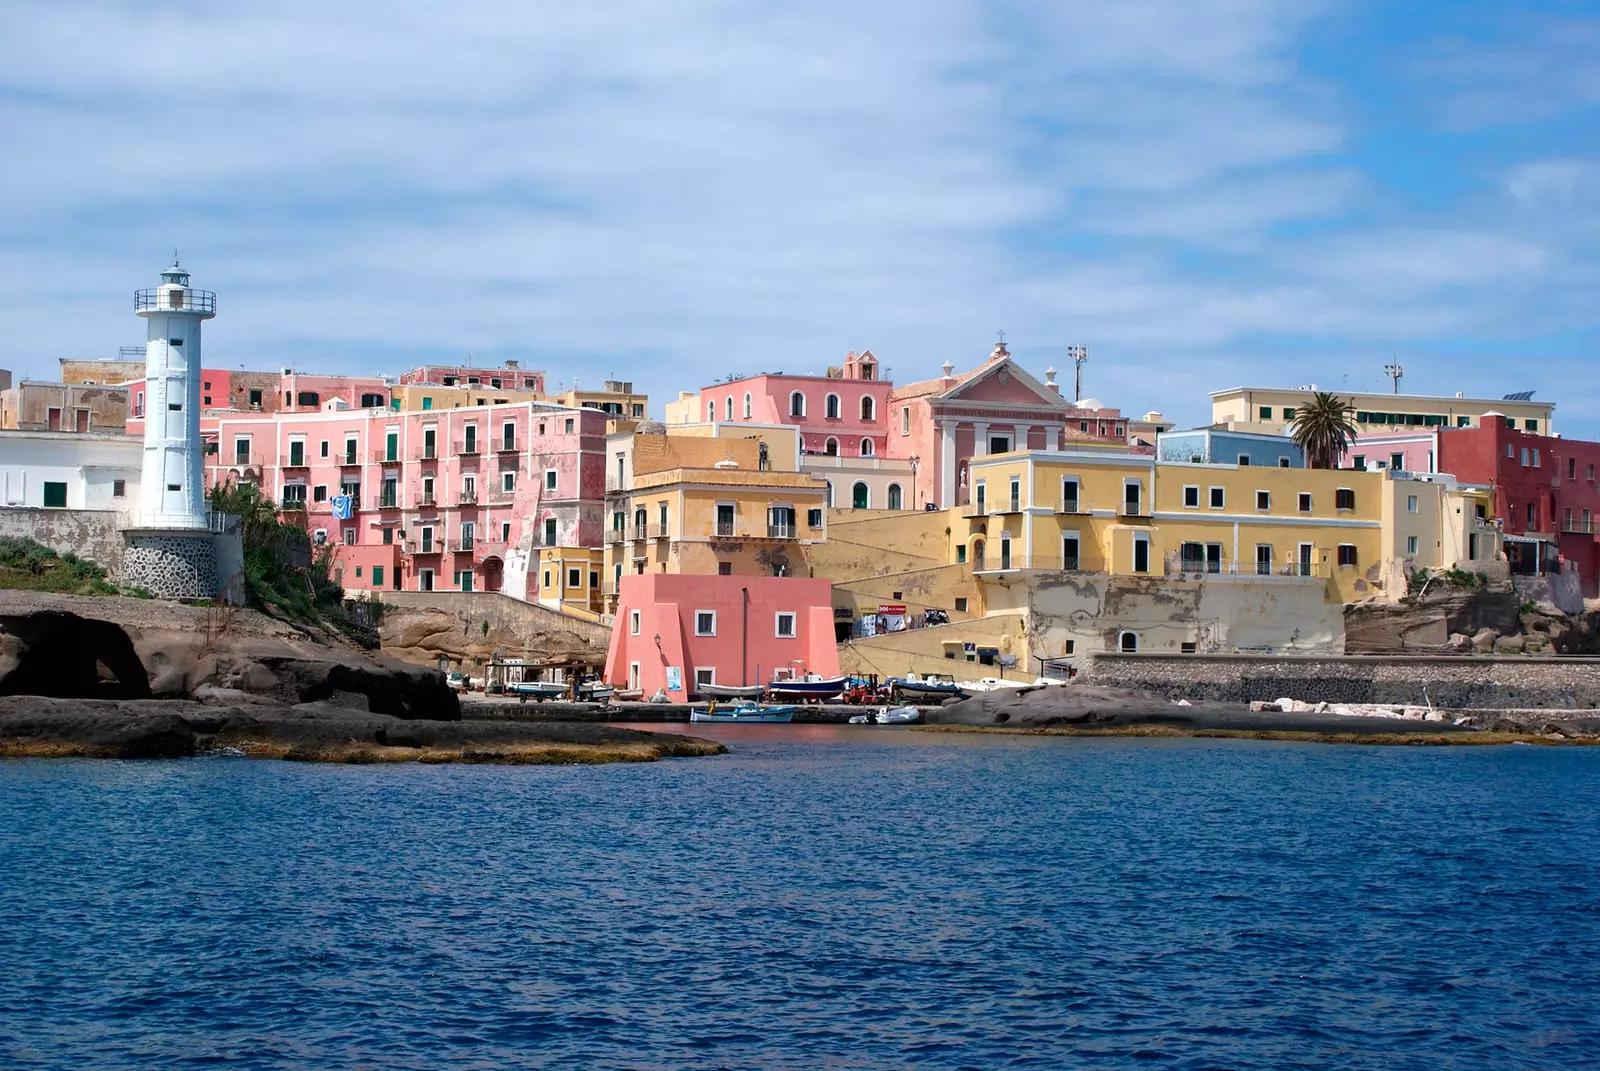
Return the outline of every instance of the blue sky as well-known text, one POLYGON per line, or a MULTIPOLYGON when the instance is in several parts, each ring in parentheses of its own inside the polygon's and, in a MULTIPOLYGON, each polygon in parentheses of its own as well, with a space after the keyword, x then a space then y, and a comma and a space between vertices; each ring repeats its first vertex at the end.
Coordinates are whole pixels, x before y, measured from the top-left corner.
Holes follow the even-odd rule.
POLYGON ((129 291, 150 284, 174 247, 220 303, 207 337, 207 364, 370 374, 428 361, 514 358, 548 369, 553 385, 627 378, 662 400, 735 372, 815 371, 867 347, 903 382, 981 361, 999 328, 1028 368, 1063 367, 1066 345, 1088 345, 1087 391, 1131 413, 1157 407, 1186 425, 1208 418, 1207 391, 1237 384, 1378 387, 1389 360, 1406 366, 1406 391, 1496 396, 1528 388, 1558 402, 1557 428, 1600 438, 1600 341, 1600 5, 1559 0, 1523 3, 1218 0, 881 0, 876 4, 595 0, 586 4, 459 2, 447 6, 289 0, 252 6, 12 0, 0 8, 0 193, 0 366, 49 378, 59 356, 103 356, 143 339, 129 291))

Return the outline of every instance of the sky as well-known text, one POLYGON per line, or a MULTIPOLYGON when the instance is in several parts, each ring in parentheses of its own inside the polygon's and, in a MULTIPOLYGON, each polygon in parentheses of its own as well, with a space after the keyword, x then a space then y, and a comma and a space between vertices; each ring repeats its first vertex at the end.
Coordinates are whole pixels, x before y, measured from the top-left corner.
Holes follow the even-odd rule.
POLYGON ((220 307, 205 336, 208 366, 374 374, 432 361, 545 367, 552 388, 624 378, 660 403, 734 374, 821 371, 866 347, 906 383, 981 363, 1001 329, 1015 358, 1037 375, 1053 364, 1071 389, 1066 346, 1086 345, 1085 393, 1133 414, 1156 408, 1184 426, 1209 420, 1207 392, 1238 385, 1389 389, 1383 365, 1403 364, 1405 392, 1494 397, 1525 389, 1557 402, 1557 430, 1600 439, 1600 6, 1590 0, 1117 0, 813 0, 803 5, 695 0, 377 2, 147 3, 7 0, 0 24, 0 368, 55 379, 59 356, 104 357, 144 340, 130 291, 153 284, 175 250, 220 307))

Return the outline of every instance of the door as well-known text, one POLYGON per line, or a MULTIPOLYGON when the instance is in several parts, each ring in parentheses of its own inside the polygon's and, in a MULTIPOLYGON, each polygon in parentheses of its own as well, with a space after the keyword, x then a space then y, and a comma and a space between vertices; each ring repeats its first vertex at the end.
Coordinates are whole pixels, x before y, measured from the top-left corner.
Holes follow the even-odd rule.
POLYGON ((61 431, 62 409, 55 407, 50 407, 47 411, 47 429, 51 431, 61 431))
POLYGON ((393 461, 397 460, 398 450, 398 432, 390 432, 386 434, 386 447, 385 460, 389 461, 393 461))
POLYGON ((1313 563, 1314 545, 1309 543, 1300 543, 1298 549, 1298 574, 1302 576, 1313 576, 1313 563))
POLYGON ((1141 488, 1139 483, 1135 482, 1125 483, 1125 491, 1124 514, 1130 516, 1136 516, 1140 515, 1141 497, 1141 488))
POLYGON ((1206 544, 1206 572, 1211 573, 1221 573, 1222 548, 1221 544, 1206 544))
POLYGON ((1133 545, 1133 572, 1138 573, 1149 573, 1149 540, 1140 538, 1136 538, 1133 545))
POLYGON ((1269 545, 1257 545, 1255 549, 1255 555, 1256 571, 1258 575, 1270 575, 1272 571, 1273 559, 1273 548, 1269 545))
POLYGON ((75 431, 79 433, 87 433, 89 429, 90 412, 86 409, 80 409, 75 411, 75 431))
POLYGON ((853 508, 860 509, 864 509, 868 508, 869 500, 869 493, 867 485, 863 482, 856 482, 853 487, 852 492, 852 500, 853 508))

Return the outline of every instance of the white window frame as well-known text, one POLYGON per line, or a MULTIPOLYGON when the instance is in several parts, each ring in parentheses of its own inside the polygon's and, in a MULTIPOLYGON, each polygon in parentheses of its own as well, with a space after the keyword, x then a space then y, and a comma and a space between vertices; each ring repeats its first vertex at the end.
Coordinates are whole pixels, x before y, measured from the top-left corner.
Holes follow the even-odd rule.
POLYGON ((1259 489, 1256 492, 1256 503, 1255 508, 1259 511, 1271 511, 1271 495, 1270 491, 1259 489), (1264 500, 1265 504, 1263 504, 1263 496, 1265 496, 1264 500))
POLYGON ((628 662, 628 686, 630 690, 638 690, 640 686, 641 663, 636 661, 628 662))
POLYGON ((780 611, 775 613, 774 626, 774 633, 776 639, 798 639, 798 614, 793 611, 780 611), (789 620, 790 630, 787 634, 782 627, 785 617, 789 620))
POLYGON ((903 406, 901 410, 901 432, 902 436, 909 436, 910 432, 910 417, 909 406, 903 406))
POLYGON ((558 474, 557 470, 545 470, 544 479, 544 489, 547 491, 555 491, 557 487, 558 474))
POLYGON ((1311 492, 1297 492, 1297 512, 1308 514, 1314 512, 1314 498, 1311 492))
POLYGON ((837 393, 829 392, 825 397, 824 419, 833 420, 842 420, 842 406, 840 397, 837 393))
POLYGON ((807 417, 808 401, 805 392, 797 390, 791 392, 789 401, 788 412, 791 417, 802 418, 807 417), (796 410, 795 398, 799 399, 798 413, 796 410))
POLYGON ((1183 485, 1183 499, 1182 504, 1185 509, 1200 509, 1200 489, 1199 485, 1183 485), (1193 494, 1193 505, 1190 504, 1191 491, 1193 494))
POLYGON ((746 391, 743 396, 743 419, 748 420, 752 419, 753 405, 752 394, 746 391))
POLYGON ((1409 555, 1417 555, 1419 540, 1416 535, 1407 536, 1407 549, 1406 553, 1409 555))
POLYGON ((860 443, 860 456, 870 458, 875 456, 873 440, 870 438, 863 438, 860 443))
POLYGON ((724 399, 724 421, 731 422, 734 418, 734 401, 731 394, 724 399))
POLYGON ((642 611, 635 609, 629 611, 629 633, 632 637, 641 635, 642 627, 642 611))
POLYGON ((1339 568, 1357 568, 1359 561, 1358 549, 1356 544, 1344 544, 1342 543, 1337 545, 1335 557, 1336 563, 1339 568), (1353 552, 1352 557, 1356 558, 1356 561, 1349 564, 1342 563, 1339 559, 1343 557, 1342 551, 1345 547, 1349 547, 1353 552))
POLYGON ((1139 647, 1139 635, 1135 630, 1125 629, 1118 632, 1118 640, 1117 653, 1138 653, 1139 647), (1131 649, 1124 642, 1127 637, 1131 637, 1133 641, 1131 649))
POLYGON ((1226 488, 1223 486, 1208 486, 1207 508, 1213 510, 1224 510, 1226 507, 1226 488), (1216 501, 1219 495, 1221 496, 1221 502, 1216 501))
POLYGON ((861 419, 863 423, 875 423, 876 417, 876 408, 875 399, 870 395, 863 395, 859 407, 861 419))
POLYGON ((1407 512, 1414 514, 1419 513, 1419 496, 1415 495, 1407 495, 1407 512))
POLYGON ((694 623, 695 628, 694 635, 698 637, 714 637, 718 634, 716 630, 717 618, 717 611, 696 609, 694 623), (701 615, 710 615, 710 631, 702 630, 701 625, 701 615))
POLYGON ((502 483, 501 492, 505 494, 510 494, 515 492, 515 471, 509 470, 502 472, 502 483))
POLYGON ((716 666, 695 666, 695 685, 697 689, 703 686, 716 684, 716 666))

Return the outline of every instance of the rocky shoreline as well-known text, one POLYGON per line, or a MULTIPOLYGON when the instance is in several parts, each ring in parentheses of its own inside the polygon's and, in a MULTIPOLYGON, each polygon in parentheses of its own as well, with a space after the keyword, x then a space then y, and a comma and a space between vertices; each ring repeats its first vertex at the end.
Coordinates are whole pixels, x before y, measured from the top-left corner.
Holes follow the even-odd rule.
POLYGON ((1453 744, 1518 742, 1600 744, 1600 713, 1592 710, 1552 711, 1430 711, 1414 717, 1338 713, 1330 709, 1251 709, 1250 705, 1210 701, 1176 702, 1153 692, 1078 684, 1021 691, 992 692, 949 703, 924 717, 929 728, 960 731, 1040 732, 1067 735, 1186 735, 1339 742, 1412 744, 1419 743, 1453 744))
POLYGON ((720 754, 727 749, 712 740, 600 726, 463 719, 459 700, 439 672, 349 646, 330 644, 258 612, 110 597, 83 597, 0 591, 0 756, 171 757, 220 752, 308 761, 383 762, 595 763, 720 754))

